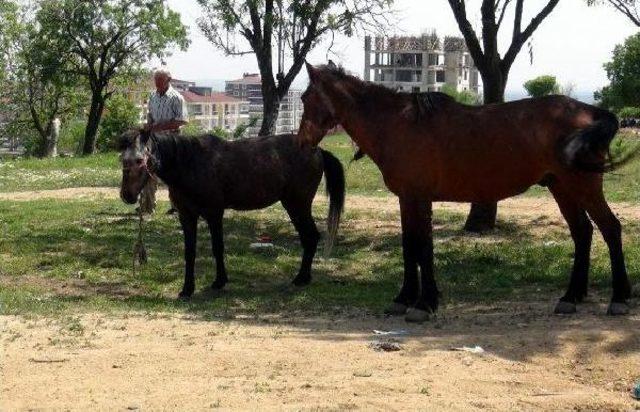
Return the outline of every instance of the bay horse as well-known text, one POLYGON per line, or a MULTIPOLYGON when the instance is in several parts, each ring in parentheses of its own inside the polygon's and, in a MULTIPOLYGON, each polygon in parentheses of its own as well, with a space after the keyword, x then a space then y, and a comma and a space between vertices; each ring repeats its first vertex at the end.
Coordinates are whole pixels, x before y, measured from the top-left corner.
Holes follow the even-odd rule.
POLYGON ((392 314, 406 314, 406 321, 424 321, 437 310, 439 294, 433 272, 432 201, 491 203, 522 193, 535 183, 548 187, 568 224, 575 246, 575 257, 567 291, 554 308, 556 313, 573 313, 587 293, 590 250, 593 228, 589 216, 600 230, 608 247, 611 261, 613 294, 608 310, 611 315, 627 314, 629 309, 626 302, 631 292, 623 255, 620 223, 609 207, 603 195, 603 172, 609 165, 608 146, 618 130, 617 118, 608 111, 562 96, 551 96, 483 106, 466 106, 440 92, 404 93, 358 79, 331 63, 323 66, 307 66, 310 82, 302 97, 304 110, 298 137, 301 144, 314 146, 320 142, 328 130, 340 124, 362 151, 380 168, 386 187, 399 198, 401 217, 404 279, 400 292, 386 311, 392 314))
POLYGON ((264 208, 280 201, 287 212, 298 234, 303 247, 302 265, 292 283, 300 287, 311 282, 311 266, 320 236, 312 215, 312 202, 324 173, 327 192, 330 200, 327 224, 326 254, 335 240, 344 201, 345 191, 344 172, 341 163, 331 153, 317 148, 303 147, 297 144, 295 135, 282 135, 227 141, 212 135, 192 136, 167 135, 158 136, 134 129, 123 134, 119 140, 123 173, 120 194, 125 203, 134 204, 148 180, 158 178, 168 186, 170 199, 177 210, 184 237, 185 280, 179 297, 185 299, 190 297, 195 290, 194 270, 197 234, 197 222, 200 216, 208 222, 216 268, 216 276, 211 288, 222 289, 228 280, 223 254, 223 215, 225 209, 252 210, 264 208))

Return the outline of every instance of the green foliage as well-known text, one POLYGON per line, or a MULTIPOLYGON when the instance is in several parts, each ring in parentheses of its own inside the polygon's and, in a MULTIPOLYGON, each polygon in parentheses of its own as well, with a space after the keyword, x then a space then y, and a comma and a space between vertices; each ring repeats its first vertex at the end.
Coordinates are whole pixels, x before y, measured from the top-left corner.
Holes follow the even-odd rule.
POLYGON ((12 43, 9 52, 10 60, 9 71, 5 73, 6 80, 0 98, 9 101, 13 115, 7 128, 19 136, 27 154, 43 157, 54 154, 57 143, 54 124, 56 118, 63 120, 78 113, 80 107, 83 103, 84 94, 78 86, 81 82, 68 61, 62 58, 56 50, 49 47, 48 39, 44 36, 42 27, 34 18, 33 10, 23 8, 16 12, 16 19, 14 23, 19 31, 11 36, 12 43))
POLYGON ((441 88, 441 92, 442 92, 454 98, 458 102, 463 104, 472 105, 477 105, 481 104, 481 97, 470 91, 458 91, 453 85, 446 84, 441 88))
POLYGON ((10 69, 10 65, 13 58, 14 44, 20 34, 19 11, 19 7, 15 1, 0 0, 0 82, 4 81, 8 77, 8 73, 10 69))
POLYGON ((200 135, 206 133, 206 130, 201 126, 200 122, 197 121, 192 119, 186 125, 181 128, 181 134, 187 136, 193 136, 200 135))
POLYGON ((100 125, 100 133, 96 143, 98 150, 103 152, 115 149, 118 137, 129 128, 138 126, 140 122, 140 111, 138 107, 125 96, 121 94, 117 94, 110 98, 107 103, 104 116, 100 125))
POLYGON ((623 119, 626 118, 640 118, 640 107, 624 107, 618 111, 618 117, 623 119))
POLYGON ((547 75, 543 75, 530 80, 525 82, 523 86, 527 92, 529 96, 534 97, 540 97, 552 94, 558 94, 560 91, 560 87, 556 80, 556 76, 547 75))
POLYGON ((175 47, 185 50, 189 43, 186 26, 182 24, 179 14, 168 7, 165 0, 90 0, 79 2, 75 0, 44 0, 37 14, 37 18, 49 48, 59 54, 61 60, 72 62, 76 72, 85 78, 92 92, 91 106, 89 110, 83 153, 90 154, 95 148, 95 140, 104 105, 114 92, 114 81, 121 76, 139 72, 141 65, 153 58, 164 59, 175 47))
POLYGON ((238 125, 232 132, 232 136, 233 140, 243 138, 249 128, 255 127, 259 119, 258 117, 251 117, 247 123, 238 125))
POLYGON ((594 94, 594 96, 601 106, 614 110, 618 110, 626 106, 636 107, 640 106, 640 32, 627 38, 624 43, 615 47, 612 61, 604 64, 604 67, 608 77, 610 84, 594 94))
POLYGON ((86 122, 83 118, 71 118, 61 124, 58 146, 58 153, 80 154, 84 137, 86 122))

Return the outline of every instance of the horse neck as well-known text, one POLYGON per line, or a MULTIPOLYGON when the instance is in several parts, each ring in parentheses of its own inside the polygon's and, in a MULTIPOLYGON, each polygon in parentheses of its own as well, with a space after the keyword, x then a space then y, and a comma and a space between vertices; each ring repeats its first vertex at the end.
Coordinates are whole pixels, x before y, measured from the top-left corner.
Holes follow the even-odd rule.
POLYGON ((167 136, 160 136, 158 137, 154 137, 154 144, 152 148, 151 153, 159 163, 155 171, 156 175, 168 185, 176 182, 180 171, 179 159, 177 155, 176 144, 177 144, 176 139, 178 138, 167 136))
POLYGON ((370 93, 368 85, 364 82, 359 82, 360 84, 353 84, 348 88, 349 94, 348 98, 337 98, 334 105, 342 126, 352 139, 376 164, 384 151, 385 146, 389 144, 386 140, 388 133, 384 133, 381 129, 381 122, 374 120, 384 116, 385 112, 389 112, 390 108, 384 100, 378 101, 374 98, 370 98, 370 93), (371 116, 373 112, 376 116, 371 116))

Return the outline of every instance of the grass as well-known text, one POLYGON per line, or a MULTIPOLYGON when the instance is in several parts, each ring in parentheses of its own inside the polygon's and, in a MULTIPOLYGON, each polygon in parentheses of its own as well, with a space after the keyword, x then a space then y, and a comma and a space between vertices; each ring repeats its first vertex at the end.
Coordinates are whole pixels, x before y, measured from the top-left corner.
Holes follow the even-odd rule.
MULTIPOLYGON (((183 279, 182 238, 176 218, 157 214, 146 224, 146 241, 150 261, 135 273, 132 269, 132 249, 136 234, 136 221, 131 208, 116 200, 74 200, 66 201, 41 199, 27 202, 0 201, 0 313, 25 314, 35 313, 72 315, 77 312, 122 310, 173 311, 209 316, 242 313, 288 313, 300 311, 328 315, 353 311, 379 313, 398 290, 403 275, 398 214, 374 209, 347 209, 340 232, 341 237, 331 259, 317 258, 314 264, 314 281, 310 287, 298 289, 288 286, 299 265, 301 250, 295 231, 280 205, 253 212, 228 212, 225 219, 226 261, 231 281, 219 297, 207 288, 214 276, 207 230, 201 225, 198 248, 196 296, 188 303, 175 301, 183 279), (275 249, 255 251, 248 247, 263 232, 274 237, 275 249)), ((464 215, 440 212, 435 214, 436 262, 437 277, 446 303, 493 301, 503 299, 534 299, 541 293, 558 294, 567 282, 573 248, 567 229, 549 226, 542 233, 512 221, 502 222, 495 234, 480 238, 465 236, 461 231, 464 215)), ((84 186, 119 186, 120 173, 117 155, 112 153, 88 157, 43 160, 29 159, 6 160, 0 163, 0 191, 36 190, 84 186)), ((348 164, 354 150, 345 134, 325 138, 322 146, 338 156, 346 168, 348 194, 374 196, 389 195, 375 165, 368 159, 348 164)), ((605 185, 608 198, 615 201, 637 202, 640 197, 640 160, 635 159, 618 171, 607 175, 605 185)), ((625 245, 629 271, 637 283, 640 263, 640 225, 633 221, 623 222, 626 234, 625 245)), ((608 256, 600 237, 596 236, 592 267, 592 282, 596 288, 605 289, 610 285, 608 256)), ((322 229, 326 212, 325 203, 314 205, 314 214, 322 229)), ((546 189, 532 188, 527 196, 547 196, 546 189)))
POLYGON ((13 159, 6 159, 0 162, 0 192, 70 188, 71 187, 95 187, 106 186, 115 187, 120 184, 121 174, 118 156, 116 153, 106 153, 92 156, 48 159, 25 158, 13 159))
MULTIPOLYGON (((297 237, 282 208, 277 206, 254 212, 228 213, 225 219, 226 259, 230 280, 225 292, 218 295, 208 290, 214 276, 207 230, 201 225, 198 246, 196 295, 189 303, 175 300, 183 280, 182 238, 176 218, 158 214, 146 226, 146 244, 150 259, 148 264, 135 273, 132 269, 132 248, 136 235, 136 221, 131 209, 117 201, 65 201, 38 200, 27 202, 0 202, 0 228, 3 233, 0 243, 0 314, 56 314, 68 316, 89 311, 160 311, 191 313, 205 317, 241 314, 304 313, 327 316, 350 313, 379 313, 398 290, 403 275, 399 231, 396 227, 384 229, 399 219, 396 213, 365 209, 348 210, 340 234, 341 238, 330 259, 317 258, 314 264, 314 281, 309 287, 299 289, 288 286, 298 268, 301 251, 297 237), (250 250, 249 245, 262 232, 274 237, 275 249, 262 251, 250 250)), ((536 299, 542 294, 558 295, 567 282, 573 247, 566 229, 550 226, 542 235, 514 222, 503 222, 495 234, 481 238, 464 236, 461 231, 464 215, 439 212, 435 215, 436 263, 437 276, 445 303, 482 303, 505 299, 536 299)), ((603 244, 598 238, 593 246, 592 283, 596 289, 606 291, 610 282, 608 256, 603 244)), ((640 228, 637 222, 625 222, 628 269, 637 283, 640 263, 640 228)), ((326 211, 323 203, 313 209, 317 220, 322 223, 326 211)))
MULTIPOLYGON (((0 162, 0 192, 4 192, 66 188, 73 187, 119 187, 121 174, 117 153, 107 153, 88 157, 49 159, 8 159, 0 162)), ((337 134, 324 139, 321 146, 335 154, 342 162, 346 171, 347 191, 351 193, 381 196, 390 195, 384 184, 381 173, 368 157, 356 162, 350 162, 354 152, 349 137, 344 134, 337 134)), ((623 167, 605 176, 605 191, 609 201, 619 201, 636 202, 640 201, 640 182, 637 178, 640 174, 640 156, 638 156, 623 167)), ((637 144, 637 137, 630 134, 620 134, 612 146, 614 154, 624 151, 637 144)), ((534 185, 527 193, 528 196, 550 196, 547 189, 534 185)))

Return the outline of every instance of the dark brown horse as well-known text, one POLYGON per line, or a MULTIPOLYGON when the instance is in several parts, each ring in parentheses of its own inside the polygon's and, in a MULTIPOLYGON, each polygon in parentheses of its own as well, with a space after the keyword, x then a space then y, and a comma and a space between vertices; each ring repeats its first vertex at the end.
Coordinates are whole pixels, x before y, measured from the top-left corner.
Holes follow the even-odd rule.
POLYGON ((299 272, 293 281, 294 285, 307 285, 311 280, 311 265, 320 237, 311 213, 312 202, 324 172, 330 202, 328 220, 327 253, 335 238, 344 201, 345 182, 342 165, 331 153, 315 148, 300 148, 293 134, 246 139, 230 142, 208 134, 197 137, 165 136, 159 137, 135 130, 124 134, 121 140, 123 175, 120 196, 126 203, 134 204, 148 179, 159 178, 168 186, 171 199, 178 212, 184 236, 185 254, 185 282, 179 297, 189 298, 195 290, 194 270, 198 218, 203 217, 208 223, 216 266, 216 277, 211 288, 222 289, 228 280, 223 258, 223 241, 222 222, 224 209, 249 210, 260 209, 281 201, 299 234, 303 249, 303 256, 299 272))
POLYGON ((441 93, 398 93, 384 87, 359 80, 331 64, 319 67, 307 66, 311 83, 303 95, 304 113, 298 136, 301 142, 315 146, 330 128, 340 124, 361 149, 381 170, 386 186, 400 198, 404 268, 404 283, 388 312, 404 314, 411 305, 415 308, 406 314, 409 321, 424 321, 438 306, 438 291, 433 273, 432 201, 491 203, 521 193, 534 184, 540 184, 549 188, 569 226, 575 245, 575 258, 568 289, 555 308, 556 313, 572 313, 587 293, 590 250, 593 229, 589 216, 596 223, 608 246, 612 265, 613 294, 608 314, 624 314, 628 312, 626 301, 630 295, 630 286, 625 267, 621 239, 621 225, 610 209, 602 193, 603 171, 607 168, 608 148, 618 128, 617 119, 609 112, 563 96, 553 96, 478 107, 466 106, 441 93), (422 274, 419 282, 417 266, 422 274))

